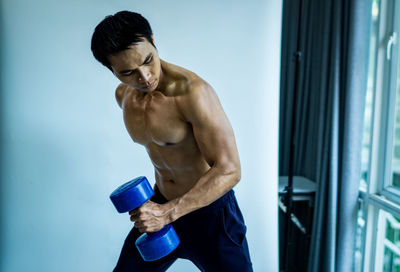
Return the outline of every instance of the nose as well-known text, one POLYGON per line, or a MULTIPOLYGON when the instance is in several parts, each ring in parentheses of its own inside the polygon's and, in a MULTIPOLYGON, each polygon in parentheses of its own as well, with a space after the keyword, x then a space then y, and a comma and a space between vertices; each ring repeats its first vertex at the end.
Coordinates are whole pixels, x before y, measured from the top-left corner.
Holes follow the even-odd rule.
POLYGON ((149 83, 149 81, 151 77, 150 69, 140 69, 139 72, 139 81, 143 83, 149 83))

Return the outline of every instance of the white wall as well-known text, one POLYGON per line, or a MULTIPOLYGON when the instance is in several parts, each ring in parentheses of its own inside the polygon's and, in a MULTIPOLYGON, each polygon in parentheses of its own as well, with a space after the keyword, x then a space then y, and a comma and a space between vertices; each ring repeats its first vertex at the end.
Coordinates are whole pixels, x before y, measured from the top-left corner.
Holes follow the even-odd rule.
MULTIPOLYGON (((111 271, 118 257, 122 243, 131 226, 127 216, 117 214, 108 198, 114 188, 135 176, 147 175, 154 181, 151 163, 142 147, 132 143, 123 125, 120 111, 114 99, 114 90, 118 83, 111 73, 94 60, 90 51, 90 40, 94 27, 107 15, 126 9, 142 13, 151 23, 161 58, 192 70, 208 81, 216 91, 234 128, 242 164, 242 180, 236 188, 236 194, 248 227, 248 240, 255 271, 278 271, 277 197, 279 85, 281 20, 282 1, 177 1, 79 0, 61 1, 39 0, 2 0, 1 46, 2 50, 1 77, 2 128, 1 239, 1 271, 9 272, 22 271, 111 271)), ((198 271, 190 262, 180 260, 169 271, 198 271)))

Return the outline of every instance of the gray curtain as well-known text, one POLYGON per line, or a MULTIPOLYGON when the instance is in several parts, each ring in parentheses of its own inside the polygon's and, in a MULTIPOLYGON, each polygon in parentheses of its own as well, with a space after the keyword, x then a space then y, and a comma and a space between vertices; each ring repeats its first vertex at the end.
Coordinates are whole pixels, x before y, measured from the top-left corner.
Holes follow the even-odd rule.
POLYGON ((354 270, 354 247, 358 190, 360 178, 360 170, 362 135, 367 76, 371 9, 371 0, 302 0, 301 21, 301 31, 297 33, 299 9, 299 0, 284 0, 283 12, 280 123, 280 175, 288 175, 291 125, 293 103, 297 103, 295 139, 294 174, 304 176, 316 182, 317 187, 308 271, 336 271, 345 272, 354 270), (300 35, 300 49, 302 53, 302 60, 299 69, 298 99, 293 101, 295 70, 292 55, 296 51, 297 35, 300 35))

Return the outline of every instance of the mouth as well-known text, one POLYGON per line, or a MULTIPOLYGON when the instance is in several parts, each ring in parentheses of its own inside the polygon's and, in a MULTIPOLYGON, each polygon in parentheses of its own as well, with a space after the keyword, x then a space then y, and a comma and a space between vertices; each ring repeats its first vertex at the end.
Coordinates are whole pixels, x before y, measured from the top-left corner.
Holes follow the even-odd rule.
POLYGON ((154 87, 156 82, 156 80, 153 81, 153 82, 147 85, 143 86, 144 89, 150 89, 154 87))

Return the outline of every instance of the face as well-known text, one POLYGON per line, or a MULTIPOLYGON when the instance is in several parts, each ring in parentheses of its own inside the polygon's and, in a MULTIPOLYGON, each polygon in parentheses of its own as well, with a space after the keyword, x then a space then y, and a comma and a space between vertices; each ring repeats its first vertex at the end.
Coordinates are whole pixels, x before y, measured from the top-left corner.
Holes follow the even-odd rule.
POLYGON ((108 58, 111 64, 113 72, 120 81, 142 92, 150 92, 156 89, 160 81, 161 76, 162 76, 160 60, 157 51, 152 44, 145 39, 142 40, 142 41, 136 44, 132 44, 128 49, 109 56, 108 58))

